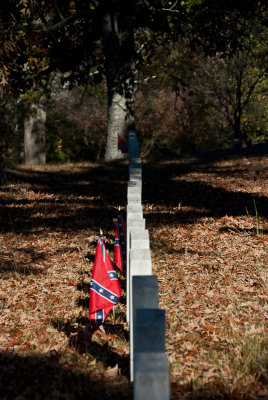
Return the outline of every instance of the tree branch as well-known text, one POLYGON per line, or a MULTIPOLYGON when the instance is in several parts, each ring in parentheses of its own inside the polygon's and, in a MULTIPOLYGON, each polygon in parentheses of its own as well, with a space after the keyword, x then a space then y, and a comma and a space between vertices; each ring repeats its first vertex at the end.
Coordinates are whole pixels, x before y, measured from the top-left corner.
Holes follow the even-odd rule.
POLYGON ((45 26, 40 29, 46 32, 50 32, 57 31, 57 30, 62 28, 63 26, 67 25, 70 20, 74 19, 74 15, 70 15, 54 25, 50 26, 45 26))

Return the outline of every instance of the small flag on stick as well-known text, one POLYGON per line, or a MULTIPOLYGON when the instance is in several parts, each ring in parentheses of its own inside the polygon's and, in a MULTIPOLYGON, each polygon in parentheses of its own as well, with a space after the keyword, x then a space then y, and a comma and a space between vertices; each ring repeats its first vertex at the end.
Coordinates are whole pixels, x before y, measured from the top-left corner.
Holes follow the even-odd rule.
POLYGON ((120 207, 119 210, 119 214, 118 212, 116 231, 114 250, 114 263, 117 267, 123 273, 125 273, 126 251, 126 229, 125 222, 123 216, 120 211, 120 207))
POLYGON ((122 153, 128 153, 128 148, 125 142, 121 136, 119 134, 118 137, 118 149, 120 149, 122 153))
POLYGON ((118 303, 121 296, 121 288, 115 271, 106 250, 104 240, 102 236, 100 236, 97 246, 93 269, 90 289, 89 312, 89 319, 93 320, 100 326, 105 320, 108 314, 114 305, 118 303))

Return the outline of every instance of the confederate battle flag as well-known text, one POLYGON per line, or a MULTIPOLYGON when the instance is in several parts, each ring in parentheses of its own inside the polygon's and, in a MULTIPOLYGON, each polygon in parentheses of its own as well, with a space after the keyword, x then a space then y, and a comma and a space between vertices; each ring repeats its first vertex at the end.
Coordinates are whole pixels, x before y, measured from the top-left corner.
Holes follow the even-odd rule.
POLYGON ((117 267, 123 273, 125 273, 126 251, 126 231, 125 222, 121 213, 119 212, 117 219, 117 223, 115 240, 114 251, 114 263, 117 267))
POLYGON ((118 137, 118 149, 120 149, 122 153, 128 153, 128 148, 125 142, 121 136, 119 134, 118 137))
POLYGON ((93 269, 90 289, 89 312, 89 319, 93 320, 99 325, 103 323, 113 306, 118 303, 121 295, 121 289, 116 274, 105 248, 104 238, 100 236, 97 246, 93 269))

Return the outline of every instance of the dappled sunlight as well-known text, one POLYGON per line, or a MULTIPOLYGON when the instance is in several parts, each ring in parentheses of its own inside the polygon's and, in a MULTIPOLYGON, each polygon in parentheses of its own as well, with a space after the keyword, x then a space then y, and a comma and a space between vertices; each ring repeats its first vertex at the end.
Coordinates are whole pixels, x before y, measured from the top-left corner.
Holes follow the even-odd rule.
MULTIPOLYGON (((267 192, 259 189, 267 187, 267 175, 261 174, 267 167, 267 157, 234 158, 210 161, 185 159, 143 163, 143 211, 150 237, 154 275, 158 275, 160 308, 166 309, 166 351, 169 359, 172 393, 173 399, 233 398, 241 399, 247 396, 260 400, 265 394, 267 374, 264 358, 266 304, 267 296, 267 192)), ((100 227, 104 232, 107 250, 112 259, 118 205, 124 209, 127 189, 127 165, 123 162, 102 165, 94 164, 78 167, 67 165, 31 169, 21 168, 9 171, 9 181, 1 186, 0 225, 1 335, 1 381, 6 383, 2 393, 12 398, 20 394, 29 398, 33 392, 46 390, 47 395, 53 398, 60 392, 66 397, 81 399, 96 393, 96 398, 109 399, 113 396, 129 400, 132 396, 132 386, 129 382, 129 330, 125 318, 125 278, 119 275, 123 295, 113 314, 109 313, 103 331, 93 325, 88 318, 90 280, 100 227), (18 170, 28 172, 19 175, 18 170)))

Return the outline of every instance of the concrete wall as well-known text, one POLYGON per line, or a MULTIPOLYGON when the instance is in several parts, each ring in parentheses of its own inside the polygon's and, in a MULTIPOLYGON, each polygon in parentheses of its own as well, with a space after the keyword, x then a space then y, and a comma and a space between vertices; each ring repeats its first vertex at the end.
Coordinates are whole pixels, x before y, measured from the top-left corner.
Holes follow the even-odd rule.
POLYGON ((157 276, 152 275, 152 266, 149 233, 146 227, 146 222, 143 216, 142 203, 142 166, 137 139, 134 131, 129 131, 129 176, 127 196, 127 249, 126 253, 127 261, 127 318, 130 330, 130 380, 134 382, 134 400, 141 400, 151 398, 155 400, 168 400, 170 396, 169 366, 165 350, 165 311, 158 308, 158 285, 157 276))

